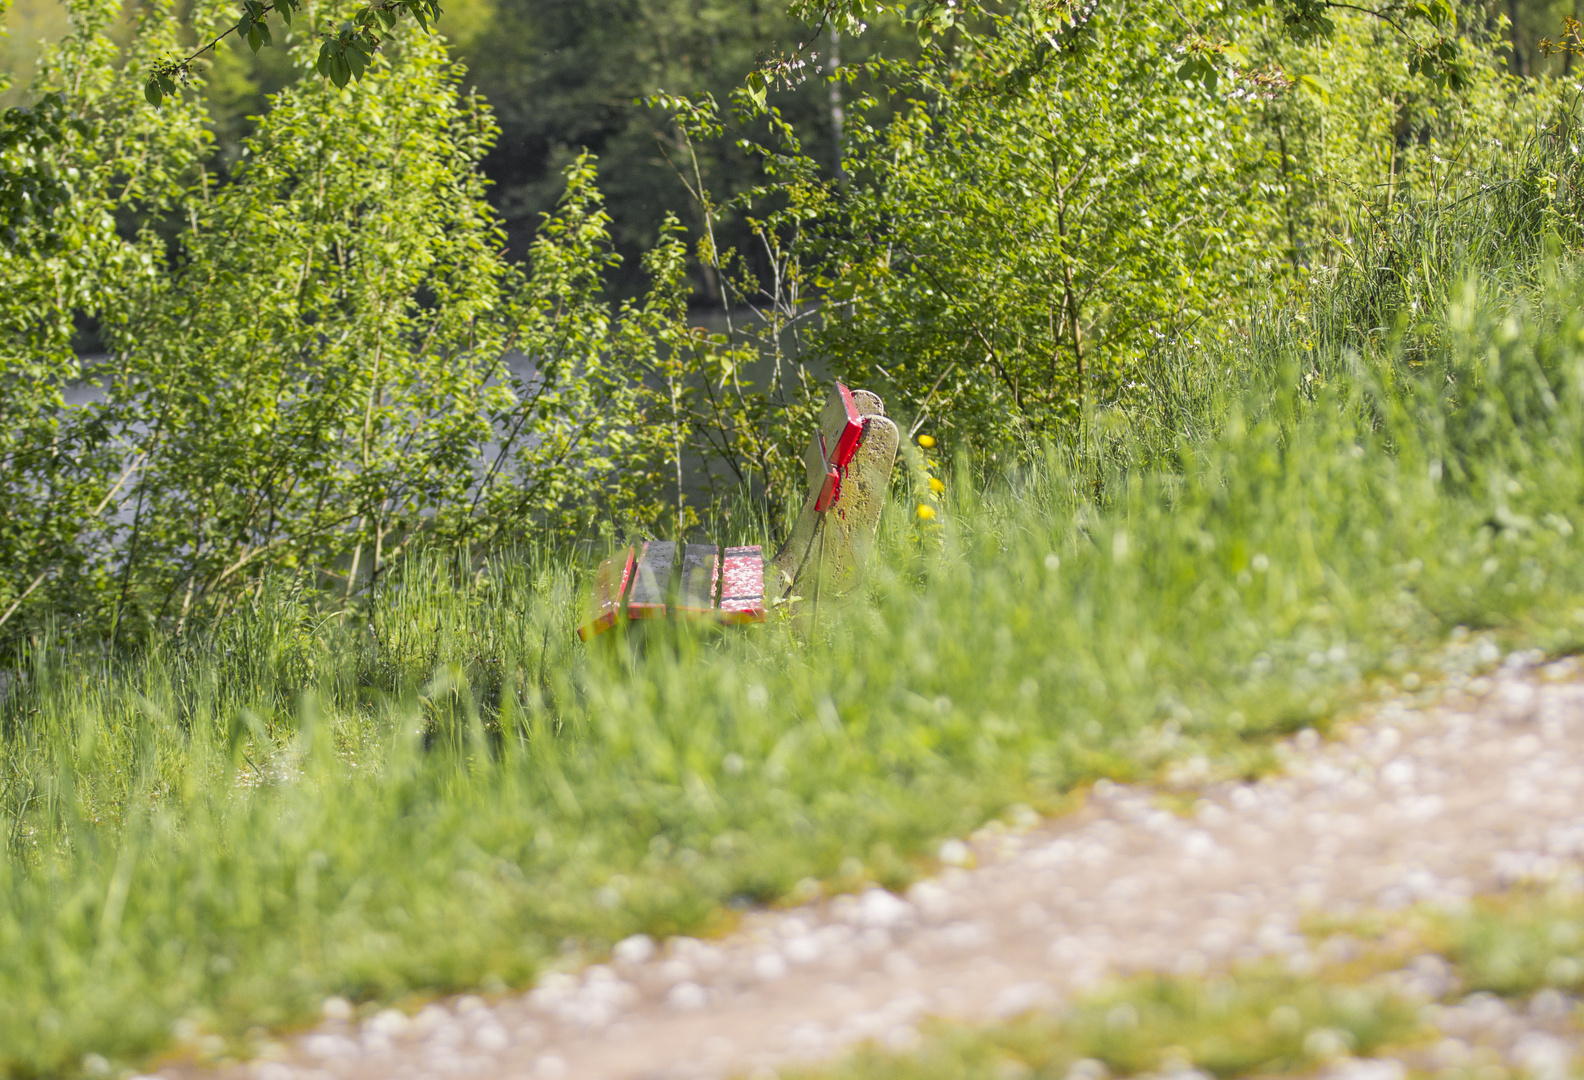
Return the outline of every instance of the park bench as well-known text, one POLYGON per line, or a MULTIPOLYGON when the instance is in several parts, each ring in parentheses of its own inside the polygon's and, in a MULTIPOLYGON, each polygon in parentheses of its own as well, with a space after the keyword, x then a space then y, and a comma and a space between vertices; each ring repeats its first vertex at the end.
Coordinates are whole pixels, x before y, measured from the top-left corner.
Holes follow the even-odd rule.
POLYGON ((841 597, 857 585, 886 500, 900 436, 877 394, 853 391, 838 382, 828 398, 804 456, 809 492, 789 535, 769 565, 768 580, 761 545, 729 546, 652 540, 623 549, 598 565, 585 619, 577 631, 585 641, 624 622, 672 618, 730 624, 765 622, 769 604, 841 597))

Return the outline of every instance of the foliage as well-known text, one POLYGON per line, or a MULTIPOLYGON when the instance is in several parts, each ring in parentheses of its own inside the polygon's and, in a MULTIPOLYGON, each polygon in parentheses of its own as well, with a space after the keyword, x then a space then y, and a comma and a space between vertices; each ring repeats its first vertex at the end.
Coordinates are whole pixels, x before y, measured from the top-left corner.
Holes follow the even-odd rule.
MULTIPOLYGON (((1334 34, 1340 22, 1337 12, 1363 13, 1394 31, 1410 72, 1427 78, 1440 87, 1462 88, 1468 76, 1468 57, 1464 51, 1467 16, 1482 14, 1476 6, 1461 12, 1451 0, 1363 7, 1335 0, 1275 0, 1247 5, 1254 19, 1241 25, 1244 31, 1278 25, 1294 42, 1305 43, 1334 34)), ((904 11, 924 44, 947 33, 974 33, 975 16, 997 9, 994 5, 954 0, 922 0, 904 5, 875 0, 793 0, 789 10, 803 18, 852 28, 885 11, 904 11)), ((1062 50, 1064 34, 1073 26, 1086 21, 1093 6, 1045 0, 1027 6, 1029 21, 1036 34, 1029 53, 1032 66, 1038 68, 1049 56, 1062 50)), ((1235 35, 1230 41, 1203 38, 1185 46, 1180 74, 1202 75, 1213 81, 1220 66, 1212 57, 1234 60, 1245 54, 1235 35)))
MULTIPOLYGON (((726 100, 760 62, 797 52, 796 77, 777 86, 772 98, 829 171, 836 153, 833 126, 843 91, 834 94, 822 76, 835 64, 861 71, 863 62, 880 53, 913 51, 895 18, 881 20, 865 34, 836 39, 787 17, 781 5, 722 0, 634 4, 619 0, 498 0, 493 18, 494 32, 463 50, 475 86, 494 104, 504 135, 484 164, 515 253, 525 250, 540 213, 558 198, 560 167, 584 149, 602 161, 602 184, 613 219, 613 240, 626 261, 611 283, 622 296, 640 292, 639 254, 660 240, 660 222, 671 212, 698 234, 704 230, 702 210, 678 172, 691 179, 695 164, 723 204, 762 180, 756 157, 738 147, 734 136, 688 142, 668 112, 645 104, 653 94, 726 100)), ((690 266, 693 303, 721 304, 720 285, 708 267, 690 266)), ((724 246, 747 247, 751 233, 742 218, 730 214, 716 225, 724 246)))
MULTIPOLYGON (((191 612, 223 607, 270 568, 311 568, 345 596, 378 580, 391 557, 416 536, 489 542, 530 529, 588 529, 592 519, 638 524, 655 516, 641 383, 632 375, 661 347, 658 338, 636 338, 602 296, 612 256, 591 162, 574 164, 562 203, 541 229, 527 271, 505 261, 477 165, 496 133, 483 104, 455 93, 459 74, 432 38, 397 34, 401 49, 375 57, 364 81, 344 89, 310 80, 280 94, 225 184, 211 189, 196 105, 157 114, 124 101, 131 75, 115 75, 93 138, 63 143, 60 165, 87 177, 70 210, 98 230, 77 241, 66 216, 52 222, 59 256, 9 251, 23 270, 7 324, 15 352, 4 409, 16 411, 6 491, 39 511, 7 522, 1 614, 10 619, 32 592, 30 629, 50 610, 78 613, 74 622, 121 637, 160 622, 180 630, 191 612), (67 407, 61 389, 81 371, 69 348, 74 312, 96 315, 110 355, 97 371, 105 400, 87 408, 67 407), (115 122, 149 133, 150 180, 119 190, 129 164, 125 145, 105 140, 115 122), (128 241, 116 231, 114 217, 133 209, 153 220, 128 241), (82 293, 53 291, 67 271, 82 293)), ((84 26, 83 41, 106 48, 98 27, 84 26)))
POLYGON ((70 115, 59 92, 47 94, 32 108, 12 107, 0 115, 0 154, 5 156, 5 168, 0 174, 0 218, 8 245, 25 248, 31 231, 41 233, 46 243, 56 238, 46 230, 28 226, 43 226, 55 212, 65 209, 71 198, 71 181, 52 165, 50 150, 60 145, 69 130, 86 139, 91 134, 84 123, 70 115))
MULTIPOLYGON (((699 254, 726 299, 727 333, 696 358, 687 408, 698 456, 729 459, 730 472, 784 505, 798 488, 798 438, 829 374, 881 393, 908 430, 937 429, 991 459, 1050 436, 1083 444, 1095 437, 1093 414, 1118 409, 1153 423, 1174 406, 1160 390, 1157 359, 1171 350, 1213 347, 1262 305, 1304 292, 1312 278, 1364 257, 1393 215, 1417 206, 1426 222, 1472 220, 1438 210, 1488 198, 1487 181, 1535 166, 1523 153, 1524 136, 1547 122, 1569 127, 1577 107, 1566 85, 1520 83, 1474 38, 1458 92, 1405 69, 1377 19, 1340 16, 1330 36, 1301 48, 1251 15, 1146 2, 1091 5, 1063 21, 1048 13, 987 14, 927 47, 916 62, 872 60, 863 70, 890 95, 851 101, 839 177, 805 148, 796 126, 751 87, 737 94, 729 122, 713 99, 658 98, 691 146, 715 143, 733 130, 761 157, 765 183, 722 202, 699 167, 685 173, 702 219, 699 254), (752 258, 717 232, 716 222, 735 211, 748 226, 752 258), (745 354, 764 357, 747 393, 735 393, 745 354)), ((1400 293, 1381 282, 1370 326, 1390 325, 1400 293)), ((1552 220, 1566 219, 1566 187, 1553 187, 1552 220)))
MULTIPOLYGON (((271 568, 309 568, 347 599, 379 580, 391 554, 418 537, 485 543, 535 529, 566 536, 661 527, 683 535, 745 485, 773 522, 801 501, 801 441, 830 374, 881 392, 910 431, 928 425, 990 459, 1043 437, 1091 443, 1096 415, 1118 409, 1170 429, 1155 372, 1164 352, 1212 345, 1269 292, 1296 286, 1324 264, 1355 257, 1378 231, 1356 208, 1454 204, 1492 174, 1518 126, 1571 109, 1554 91, 1521 91, 1484 57, 1455 94, 1382 59, 1379 22, 1340 20, 1322 46, 1297 50, 1283 35, 1260 37, 1249 14, 1122 0, 1077 11, 982 11, 945 29, 916 55, 845 65, 827 87, 849 106, 839 172, 786 113, 767 86, 738 93, 729 128, 712 98, 654 97, 692 207, 695 263, 673 218, 638 264, 648 291, 614 307, 604 297, 623 271, 590 158, 578 158, 522 269, 507 262, 479 170, 498 140, 489 113, 424 34, 390 35, 357 86, 309 80, 285 88, 224 172, 198 100, 188 96, 154 114, 136 102, 140 64, 168 50, 179 29, 170 10, 149 9, 119 70, 104 14, 85 11, 38 81, 80 125, 40 152, 48 176, 76 175, 70 207, 26 225, 6 254, 19 284, 0 318, 9 343, 3 488, 31 511, 1 533, 0 625, 13 643, 57 616, 122 637, 227 606, 271 568), (726 305, 717 333, 692 326, 690 265, 726 305), (750 188, 717 191, 715 150, 736 140, 750 188), (86 372, 71 345, 85 322, 110 355, 86 372), (96 378, 106 400, 70 408, 63 387, 96 378)), ((1564 216, 1565 184, 1547 214, 1564 216)))
POLYGON ((133 520, 121 571, 126 600, 168 609, 212 594, 263 558, 312 567, 341 555, 346 534, 368 544, 377 575, 392 535, 404 537, 441 502, 450 507, 464 496, 473 479, 465 448, 489 438, 488 413, 510 410, 507 387, 491 386, 513 331, 503 294, 512 274, 491 250, 495 239, 473 165, 492 133, 480 108, 453 105, 454 86, 435 47, 413 39, 397 76, 380 59, 366 86, 347 94, 307 84, 285 94, 247 147, 232 181, 193 214, 179 262, 143 296, 139 316, 112 339, 118 358, 110 399, 127 426, 148 425, 133 494, 133 520))
POLYGON ((1248 299, 1269 272, 1270 209, 1249 180, 1259 174, 1263 150, 1251 110, 1237 97, 1169 76, 1173 47, 1192 27, 1176 5, 1094 4, 1083 24, 1064 33, 1059 53, 1034 72, 1016 69, 1034 35, 1029 20, 998 19, 996 35, 964 40, 952 57, 916 71, 906 88, 909 104, 889 126, 854 123, 848 162, 852 179, 822 255, 832 306, 814 346, 838 371, 867 386, 879 381, 917 424, 932 415, 976 446, 989 446, 1017 431, 1051 433, 1077 423, 1095 399, 1114 400, 1139 355, 1248 299))
MULTIPOLYGON (((201 110, 186 102, 155 117, 142 102, 133 77, 110 64, 116 48, 107 35, 112 15, 104 6, 85 2, 70 4, 71 33, 45 57, 35 83, 40 100, 63 101, 59 109, 72 119, 26 150, 34 163, 27 171, 69 185, 71 194, 48 213, 10 221, 16 239, 0 247, 0 270, 8 286, 0 300, 0 495, 7 507, 0 531, 0 626, 11 620, 30 597, 37 610, 82 611, 102 582, 93 554, 108 542, 115 525, 105 516, 125 482, 125 465, 135 457, 117 442, 114 422, 101 407, 67 408, 65 391, 88 373, 73 347, 74 320, 81 315, 124 327, 135 312, 136 298, 162 257, 161 244, 146 222, 172 212, 188 199, 207 145, 201 110)), ((175 28, 167 5, 147 8, 129 60, 136 66, 171 43, 175 28)))
MULTIPOLYGON (((431 21, 439 19, 441 10, 438 0, 382 0, 357 8, 336 32, 324 31, 314 70, 340 88, 354 78, 361 80, 377 52, 403 13, 414 20, 427 32, 431 21)), ((204 45, 184 57, 159 61, 152 68, 143 89, 148 104, 158 107, 166 97, 176 94, 178 81, 185 84, 191 78, 193 62, 216 46, 233 31, 256 54, 261 47, 274 45, 266 16, 274 12, 288 28, 294 16, 304 11, 304 0, 244 0, 244 12, 240 20, 204 45)))

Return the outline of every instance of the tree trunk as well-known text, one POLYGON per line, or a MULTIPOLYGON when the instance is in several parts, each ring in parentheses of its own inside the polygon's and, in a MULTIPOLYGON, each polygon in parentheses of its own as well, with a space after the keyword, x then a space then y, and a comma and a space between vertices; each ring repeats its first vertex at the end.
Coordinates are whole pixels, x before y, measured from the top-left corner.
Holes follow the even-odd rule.
POLYGON ((840 65, 840 33, 833 23, 830 28, 830 48, 827 67, 830 75, 829 96, 829 105, 833 143, 833 157, 834 173, 839 183, 844 180, 843 163, 843 150, 844 112, 840 81, 838 77, 840 65))
POLYGON ((1508 9, 1512 49, 1512 56, 1511 65, 1514 74, 1527 78, 1530 73, 1528 59, 1520 43, 1520 17, 1518 0, 1508 0, 1508 9))

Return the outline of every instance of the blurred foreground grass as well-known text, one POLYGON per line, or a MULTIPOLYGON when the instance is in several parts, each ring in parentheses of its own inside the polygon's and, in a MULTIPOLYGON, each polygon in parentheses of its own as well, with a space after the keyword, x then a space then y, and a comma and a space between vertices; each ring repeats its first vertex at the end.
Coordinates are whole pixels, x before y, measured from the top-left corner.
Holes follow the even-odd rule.
POLYGON ((346 619, 282 582, 218 625, 130 660, 44 641, 0 708, 0 1003, 0 1072, 10 1076, 71 1075, 89 1054, 127 1064, 180 1040, 201 1056, 241 1052, 265 1028, 305 1022, 328 994, 383 1002, 467 987, 499 991, 632 933, 703 933, 728 924, 733 907, 877 881, 897 887, 927 865, 939 842, 1019 803, 1050 808, 1090 777, 1149 778, 1166 762, 1204 754, 1234 769, 1260 768, 1269 737, 1324 720, 1376 677, 1407 673, 1459 625, 1555 651, 1574 650, 1584 633, 1584 284, 1560 271, 1536 289, 1485 296, 1469 285, 1432 321, 1371 336, 1362 355, 1296 322, 1266 327, 1244 351, 1194 359, 1202 370, 1236 373, 1201 403, 1214 422, 1165 443, 1119 416, 1097 417, 1088 452, 1034 455, 1019 469, 985 476, 959 461, 936 521, 920 522, 907 501, 889 509, 865 595, 803 638, 778 623, 737 633, 658 633, 637 650, 609 635, 585 651, 572 633, 580 558, 526 550, 482 570, 437 556, 412 560, 365 614, 346 619))

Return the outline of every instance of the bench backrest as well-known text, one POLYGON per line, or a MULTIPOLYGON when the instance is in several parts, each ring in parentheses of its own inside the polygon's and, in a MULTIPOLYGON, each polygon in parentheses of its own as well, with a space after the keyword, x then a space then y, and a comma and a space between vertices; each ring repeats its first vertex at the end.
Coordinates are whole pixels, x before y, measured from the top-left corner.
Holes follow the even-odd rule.
MULTIPOLYGON (((822 410, 819 424, 804 455, 809 491, 791 533, 775 557, 771 592, 774 597, 837 598, 857 585, 886 500, 900 436, 876 394, 850 390, 838 382, 822 410)), ((596 572, 588 613, 578 632, 585 641, 625 619, 642 620, 674 616, 732 624, 763 621, 766 617, 765 566, 760 545, 721 548, 716 545, 649 541, 636 548, 629 547, 602 562, 596 572)))
POLYGON ((878 396, 865 391, 852 391, 838 382, 822 410, 820 424, 804 454, 810 489, 795 524, 773 561, 777 574, 772 586, 778 596, 837 597, 851 590, 861 579, 863 565, 875 536, 881 511, 889 496, 890 482, 900 438, 896 425, 884 415, 884 406, 878 396))

